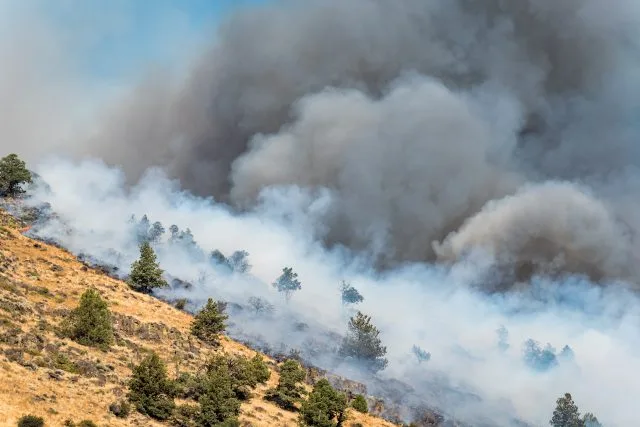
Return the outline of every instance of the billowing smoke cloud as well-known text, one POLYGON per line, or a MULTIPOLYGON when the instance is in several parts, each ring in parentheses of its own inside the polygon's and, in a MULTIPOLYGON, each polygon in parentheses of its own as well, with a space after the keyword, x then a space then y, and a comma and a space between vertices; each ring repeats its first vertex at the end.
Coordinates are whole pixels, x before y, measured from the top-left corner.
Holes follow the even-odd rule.
MULTIPOLYGON (((638 67, 636 37, 640 14, 635 2, 620 0, 611 8, 596 0, 546 1, 449 1, 315 0, 307 2, 277 2, 239 12, 222 24, 213 47, 200 59, 185 82, 149 81, 117 111, 90 148, 109 161, 122 165, 129 176, 136 178, 149 166, 161 164, 188 188, 246 209, 257 204, 261 190, 277 185, 295 185, 310 190, 329 189, 333 201, 321 223, 323 241, 369 252, 382 263, 436 259, 431 243, 442 240, 491 200, 511 194, 524 182, 539 182, 552 178, 597 182, 636 166, 638 129, 634 122, 638 90, 632 79, 638 67)), ((631 268, 627 264, 611 270, 604 265, 593 268, 615 275, 631 268)))

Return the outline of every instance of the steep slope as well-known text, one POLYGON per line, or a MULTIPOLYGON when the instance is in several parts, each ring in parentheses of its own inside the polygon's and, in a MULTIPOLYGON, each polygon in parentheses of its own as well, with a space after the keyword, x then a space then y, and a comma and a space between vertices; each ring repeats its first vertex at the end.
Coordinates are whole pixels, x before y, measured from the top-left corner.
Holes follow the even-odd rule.
MULTIPOLYGON (((131 291, 126 284, 85 266, 65 250, 27 238, 20 233, 22 224, 0 210, 0 378, 0 425, 14 426, 21 415, 32 414, 44 417, 48 425, 63 425, 66 420, 91 420, 99 425, 120 426, 131 425, 146 426, 163 425, 134 412, 125 420, 116 417, 107 410, 110 404, 124 397, 131 368, 140 361, 146 350, 155 350, 166 362, 171 377, 178 372, 196 371, 216 350, 194 339, 189 333, 192 316, 152 297, 131 291), (116 345, 108 352, 84 346, 56 335, 55 328, 77 304, 81 293, 90 286, 96 288, 107 302, 114 318, 116 345)), ((240 420, 244 426, 296 426, 297 414, 285 411, 262 399, 265 390, 277 383, 276 361, 268 360, 272 374, 268 384, 257 387, 253 399, 242 405, 240 420)), ((346 426, 359 423, 365 426, 393 426, 389 422, 350 410, 346 426)), ((255 355, 255 351, 223 336, 221 350, 231 354, 255 355)))

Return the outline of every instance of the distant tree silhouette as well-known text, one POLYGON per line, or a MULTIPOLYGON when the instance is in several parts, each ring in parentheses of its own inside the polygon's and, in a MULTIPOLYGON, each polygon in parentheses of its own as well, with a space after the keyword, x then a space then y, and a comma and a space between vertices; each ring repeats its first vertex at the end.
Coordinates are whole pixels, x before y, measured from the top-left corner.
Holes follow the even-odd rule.
POLYGON ((341 292, 342 300, 343 304, 356 304, 362 302, 364 299, 357 289, 352 286, 344 281, 342 281, 341 288, 341 292))
POLYGON ((286 267, 281 271, 283 271, 282 275, 278 277, 272 285, 280 292, 284 294, 287 302, 290 300, 292 293, 296 291, 301 289, 301 282, 297 279, 298 275, 290 267, 286 267))

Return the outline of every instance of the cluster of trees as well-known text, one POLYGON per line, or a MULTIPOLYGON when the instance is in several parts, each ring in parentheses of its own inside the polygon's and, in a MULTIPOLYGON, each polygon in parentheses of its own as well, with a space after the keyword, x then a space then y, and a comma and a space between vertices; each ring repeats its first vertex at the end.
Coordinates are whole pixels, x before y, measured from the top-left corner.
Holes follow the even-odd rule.
POLYGON ((587 413, 581 417, 579 410, 572 398, 571 394, 565 392, 565 395, 556 400, 556 406, 549 424, 553 427, 604 427, 593 413, 587 413))
POLYGON ((534 370, 542 372, 549 370, 558 365, 560 360, 572 360, 574 356, 573 350, 568 345, 563 348, 560 353, 556 353, 556 349, 548 343, 543 349, 540 344, 532 339, 528 339, 524 344, 523 357, 525 364, 534 370))

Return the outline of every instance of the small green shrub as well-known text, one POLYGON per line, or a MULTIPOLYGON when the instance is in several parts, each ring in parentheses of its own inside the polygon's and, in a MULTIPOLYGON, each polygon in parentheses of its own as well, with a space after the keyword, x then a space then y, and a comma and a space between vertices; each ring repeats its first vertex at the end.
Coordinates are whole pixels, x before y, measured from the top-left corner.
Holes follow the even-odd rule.
POLYGON ((156 255, 152 248, 148 242, 145 242, 140 245, 140 258, 131 265, 131 272, 127 281, 131 288, 139 292, 150 294, 155 288, 167 287, 169 285, 162 276, 164 271, 158 265, 156 255))
POLYGON ((113 402, 109 407, 109 411, 119 418, 126 418, 129 416, 131 409, 131 405, 126 401, 113 402))
POLYGON ((81 427, 99 427, 93 421, 89 420, 83 420, 76 426, 81 427))
POLYGON ((68 336, 75 341, 83 345, 98 347, 106 350, 114 341, 112 319, 107 304, 100 296, 97 290, 93 289, 89 289, 81 295, 79 306, 73 310, 63 326, 64 334, 68 336))
POLYGON ((364 396, 360 394, 354 398, 354 399, 351 404, 352 408, 359 412, 364 413, 368 413, 368 407, 367 402, 364 396))
POLYGON ((44 420, 42 417, 38 417, 33 415, 26 415, 22 417, 21 417, 18 422, 18 427, 42 427, 46 424, 44 424, 44 420))
POLYGON ((172 382, 168 379, 165 365, 156 353, 151 353, 139 365, 134 368, 132 377, 129 383, 129 388, 128 399, 136 408, 139 412, 143 414, 159 420, 165 420, 170 417, 175 406, 173 399, 175 389, 172 382))
POLYGON ((343 393, 339 393, 330 385, 329 381, 325 379, 320 379, 315 385, 307 400, 303 402, 300 411, 299 421, 302 426, 329 427, 341 426, 346 418, 345 413, 347 405, 346 397, 343 393))

